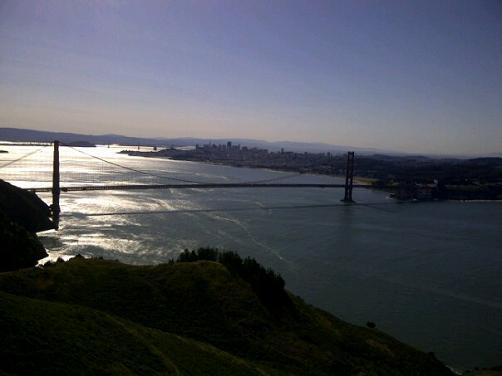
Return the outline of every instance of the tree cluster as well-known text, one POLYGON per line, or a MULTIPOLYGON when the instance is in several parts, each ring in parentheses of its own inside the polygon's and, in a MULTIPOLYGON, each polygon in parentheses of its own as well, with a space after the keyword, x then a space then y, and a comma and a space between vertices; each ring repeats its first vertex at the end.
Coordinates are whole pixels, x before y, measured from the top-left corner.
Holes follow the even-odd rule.
POLYGON ((284 309, 288 309, 292 307, 292 303, 288 294, 284 288, 286 284, 280 275, 269 268, 265 268, 254 259, 248 257, 243 259, 237 253, 229 251, 222 251, 212 248, 198 248, 200 249, 190 251, 186 250, 180 254, 177 260, 179 262, 191 262, 203 260, 218 262, 222 264, 233 274, 238 276, 250 284, 251 287, 265 307, 276 313, 284 309))

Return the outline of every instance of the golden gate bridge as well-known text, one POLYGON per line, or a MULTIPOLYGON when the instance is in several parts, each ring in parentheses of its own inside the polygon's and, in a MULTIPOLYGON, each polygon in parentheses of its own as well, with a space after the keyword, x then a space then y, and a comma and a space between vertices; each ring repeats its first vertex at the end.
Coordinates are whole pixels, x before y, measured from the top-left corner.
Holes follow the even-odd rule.
MULTIPOLYGON (((344 195, 341 201, 348 204, 354 203, 352 195, 353 188, 371 188, 366 184, 354 184, 354 152, 347 152, 344 184, 308 183, 278 183, 277 181, 302 174, 298 172, 290 175, 245 182, 227 183, 212 183, 174 177, 128 166, 86 152, 77 147, 62 144, 58 140, 51 143, 53 147, 52 158, 52 177, 50 186, 30 187, 24 188, 34 193, 43 192, 52 194, 51 215, 56 228, 58 227, 61 212, 60 201, 60 193, 72 192, 95 191, 128 190, 171 189, 218 189, 251 188, 263 189, 270 188, 344 188, 344 195), (178 182, 174 184, 156 184, 152 183, 146 184, 92 184, 78 185, 74 184, 66 185, 61 185, 60 146, 67 147, 81 154, 118 168, 146 176, 172 180, 178 182)), ((45 143, 41 143, 42 148, 29 152, 4 164, 0 166, 0 170, 31 156, 49 145, 45 143)), ((284 206, 274 206, 278 209, 293 208, 284 206)), ((293 207, 311 207, 312 205, 298 205, 293 207)), ((313 205, 321 208, 327 205, 313 205)))

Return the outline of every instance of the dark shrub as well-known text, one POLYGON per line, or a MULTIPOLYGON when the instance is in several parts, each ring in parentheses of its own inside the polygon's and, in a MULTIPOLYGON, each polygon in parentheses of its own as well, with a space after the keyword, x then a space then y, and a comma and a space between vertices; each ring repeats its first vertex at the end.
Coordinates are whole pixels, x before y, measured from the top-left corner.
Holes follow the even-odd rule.
POLYGON ((293 308, 292 303, 285 289, 285 283, 282 277, 270 269, 266 269, 254 259, 248 257, 243 260, 236 252, 221 252, 216 249, 208 248, 200 248, 195 251, 186 250, 179 255, 177 262, 191 262, 200 260, 217 261, 224 265, 231 273, 237 275, 248 283, 261 301, 265 306, 275 313, 284 308, 293 308))
POLYGON ((48 256, 43 246, 35 235, 30 233, 25 229, 12 221, 0 211, 0 272, 20 269, 33 266, 37 264, 38 260, 48 256))
POLYGON ((36 194, 25 190, 10 184, 0 179, 0 210, 13 221, 22 226, 31 233, 53 229, 54 225, 49 218, 50 214, 50 209, 36 194))

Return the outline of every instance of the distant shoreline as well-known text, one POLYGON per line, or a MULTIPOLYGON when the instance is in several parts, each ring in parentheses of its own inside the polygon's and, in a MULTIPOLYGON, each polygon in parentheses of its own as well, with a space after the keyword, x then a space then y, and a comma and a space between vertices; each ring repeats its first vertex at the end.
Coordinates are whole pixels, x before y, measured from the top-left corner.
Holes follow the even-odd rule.
MULTIPOLYGON (((277 172, 295 172, 299 175, 311 175, 324 176, 336 178, 345 179, 345 175, 339 175, 325 174, 318 172, 301 172, 294 169, 275 167, 255 165, 246 165, 235 163, 227 163, 223 161, 202 160, 198 160, 175 158, 166 156, 150 155, 156 152, 140 152, 127 150, 123 150, 119 153, 131 156, 136 156, 148 158, 156 158, 175 161, 179 161, 201 163, 212 165, 240 168, 245 168, 267 170, 277 172), (140 155, 134 153, 144 153, 148 155, 140 155)), ((381 190, 377 187, 373 187, 370 182, 376 181, 376 179, 360 176, 358 177, 354 176, 354 182, 361 185, 366 185, 376 190, 381 190)))
MULTIPOLYGON (((434 191, 429 187, 422 187, 413 186, 413 192, 411 192, 404 182, 397 182, 390 185, 379 184, 379 179, 367 176, 355 176, 354 180, 356 184, 360 184, 367 185, 368 189, 371 189, 388 193, 390 197, 399 201, 416 201, 421 202, 425 201, 429 202, 434 201, 502 201, 502 184, 468 185, 447 185, 440 190, 434 191)), ((176 156, 159 155, 158 151, 145 151, 123 150, 119 154, 126 154, 130 156, 138 156, 148 158, 158 158, 170 160, 203 163, 240 168, 249 168, 292 173, 325 176, 336 178, 344 179, 346 175, 336 174, 331 174, 295 166, 272 166, 265 164, 252 163, 256 161, 249 161, 221 160, 212 160, 201 158, 194 156, 187 157, 182 155, 176 156)))

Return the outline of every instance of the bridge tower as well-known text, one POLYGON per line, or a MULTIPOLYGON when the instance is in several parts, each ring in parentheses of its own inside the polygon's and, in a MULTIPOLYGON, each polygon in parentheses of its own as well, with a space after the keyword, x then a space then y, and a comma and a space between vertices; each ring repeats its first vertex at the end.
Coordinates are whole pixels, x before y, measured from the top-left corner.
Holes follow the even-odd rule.
POLYGON ((59 226, 60 208, 59 200, 60 198, 60 185, 59 152, 59 148, 60 142, 56 140, 53 143, 54 148, 53 151, 53 167, 52 190, 52 205, 50 206, 52 219, 56 230, 57 230, 59 226))
POLYGON ((345 191, 344 198, 342 201, 348 203, 352 203, 354 202, 352 198, 353 181, 354 169, 354 152, 350 151, 347 154, 346 175, 345 184, 345 188, 344 186, 345 191))

